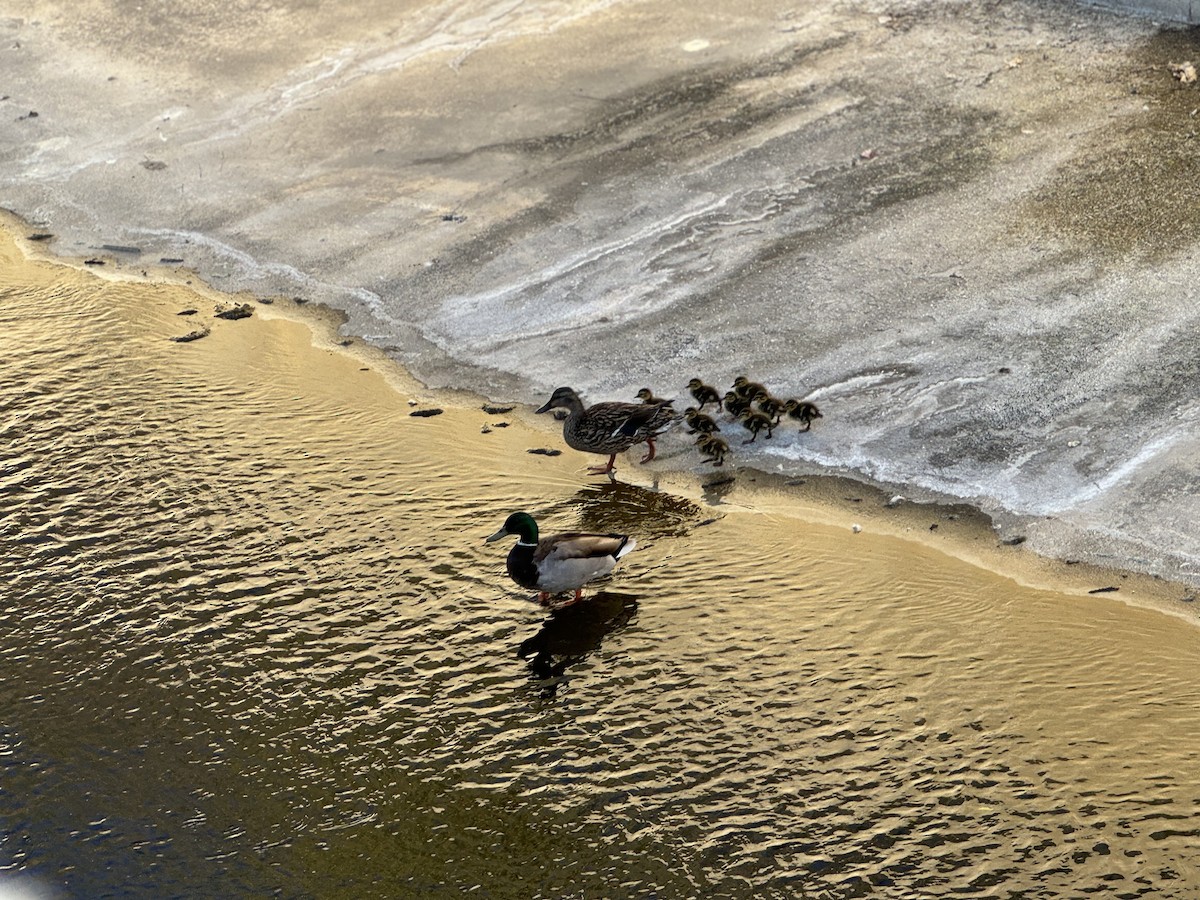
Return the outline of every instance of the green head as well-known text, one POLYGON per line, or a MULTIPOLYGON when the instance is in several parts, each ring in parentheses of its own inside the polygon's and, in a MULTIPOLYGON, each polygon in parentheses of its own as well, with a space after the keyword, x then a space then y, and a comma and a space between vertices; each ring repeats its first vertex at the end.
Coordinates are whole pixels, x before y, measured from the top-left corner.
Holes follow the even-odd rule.
POLYGON ((538 527, 532 516, 525 512, 515 512, 508 517, 503 525, 498 531, 487 538, 485 542, 494 542, 506 536, 517 536, 523 543, 536 543, 538 539, 538 527))

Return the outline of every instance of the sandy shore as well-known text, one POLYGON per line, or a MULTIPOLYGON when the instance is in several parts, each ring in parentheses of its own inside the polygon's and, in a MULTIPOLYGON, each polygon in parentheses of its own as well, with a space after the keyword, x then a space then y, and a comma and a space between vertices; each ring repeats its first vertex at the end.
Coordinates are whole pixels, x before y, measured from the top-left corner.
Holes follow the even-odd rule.
MULTIPOLYGON (((1086 599, 1116 600, 1196 620, 1195 591, 1188 585, 1125 570, 1044 557, 1032 552, 1020 533, 1000 529, 991 517, 966 504, 920 503, 898 498, 867 483, 843 476, 815 475, 799 478, 773 474, 733 463, 717 469, 700 463, 686 435, 669 434, 661 441, 659 460, 649 465, 638 465, 639 452, 631 452, 617 462, 619 480, 704 504, 721 517, 760 519, 764 516, 844 530, 848 558, 858 555, 851 545, 902 540, 917 549, 915 566, 932 550, 1027 587, 1086 599)), ((36 231, 10 214, 2 222, 4 233, 32 263, 75 269, 84 277, 139 283, 178 290, 178 305, 229 308, 248 302, 254 315, 238 325, 247 335, 239 345, 252 353, 258 330, 270 329, 269 344, 287 343, 285 355, 329 385, 344 385, 358 399, 366 390, 374 403, 396 405, 400 399, 414 410, 436 408, 454 412, 466 435, 482 427, 503 465, 525 467, 524 478, 536 472, 556 482, 596 483, 584 470, 596 460, 564 446, 559 425, 548 417, 534 415, 532 406, 518 405, 498 416, 482 412, 490 399, 469 392, 427 388, 379 348, 341 335, 342 313, 319 305, 223 293, 176 269, 118 265, 90 266, 82 259, 63 260, 26 236, 36 231), (562 451, 554 456, 530 455, 534 448, 562 451)))

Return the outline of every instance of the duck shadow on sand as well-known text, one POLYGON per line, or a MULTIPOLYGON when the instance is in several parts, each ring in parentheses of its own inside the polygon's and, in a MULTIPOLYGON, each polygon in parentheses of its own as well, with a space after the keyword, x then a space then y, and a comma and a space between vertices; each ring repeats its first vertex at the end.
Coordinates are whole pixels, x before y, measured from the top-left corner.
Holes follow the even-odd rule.
MULTIPOLYGON (((522 641, 516 651, 516 656, 526 661, 531 677, 543 681, 561 678, 567 669, 580 663, 599 648, 608 636, 629 624, 637 614, 638 598, 634 595, 619 592, 599 591, 580 602, 554 610, 543 622, 538 632, 522 641)), ((550 684, 546 690, 552 695, 557 684, 550 684)))

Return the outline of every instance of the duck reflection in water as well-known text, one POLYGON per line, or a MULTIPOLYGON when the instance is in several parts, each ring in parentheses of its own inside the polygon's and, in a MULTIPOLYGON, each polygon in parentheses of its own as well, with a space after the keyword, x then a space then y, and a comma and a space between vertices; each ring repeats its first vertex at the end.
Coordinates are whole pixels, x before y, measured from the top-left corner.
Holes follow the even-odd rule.
MULTIPOLYGON (((538 632, 520 643, 516 652, 517 657, 527 661, 531 676, 539 680, 548 680, 562 677, 567 669, 581 662, 598 649, 606 637, 630 623, 636 615, 638 607, 637 598, 632 594, 600 591, 584 602, 554 610, 542 624, 538 632)), ((546 689, 553 695, 555 685, 550 684, 546 689)))
POLYGON ((695 503, 670 493, 621 482, 586 485, 554 508, 565 515, 574 511, 582 530, 605 533, 617 532, 637 535, 639 547, 647 547, 646 541, 657 538, 686 536, 704 516, 704 510, 695 503))

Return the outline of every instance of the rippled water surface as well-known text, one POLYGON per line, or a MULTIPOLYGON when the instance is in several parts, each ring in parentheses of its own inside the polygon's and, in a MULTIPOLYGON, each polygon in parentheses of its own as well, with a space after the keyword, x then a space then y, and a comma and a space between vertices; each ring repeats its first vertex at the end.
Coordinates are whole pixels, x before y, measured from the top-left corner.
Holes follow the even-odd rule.
POLYGON ((0 252, 0 426, 3 430, 0 525, 0 873, 32 875, 69 897, 392 897, 473 891, 492 897, 1136 897, 1194 897, 1200 889, 1200 780, 1193 754, 1200 732, 1200 641, 1193 626, 1154 611, 1020 587, 914 543, 687 499, 640 486, 587 483, 577 453, 547 459, 524 451, 559 439, 504 420, 465 405, 433 418, 411 418, 407 398, 358 360, 310 346, 302 326, 282 320, 212 321, 212 303, 171 287, 100 282, 87 274, 27 264, 6 244, 0 252), (528 508, 549 526, 632 532, 641 546, 587 603, 548 615, 503 576, 504 549, 481 542, 515 508, 528 508), (211 336, 187 345, 167 341, 205 320, 211 336))

